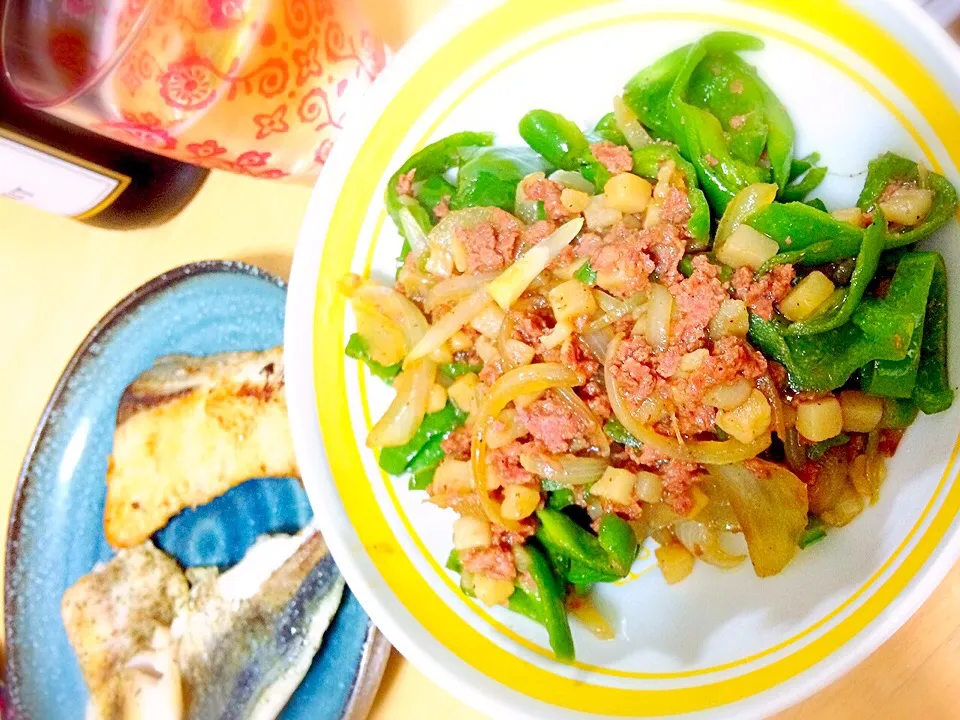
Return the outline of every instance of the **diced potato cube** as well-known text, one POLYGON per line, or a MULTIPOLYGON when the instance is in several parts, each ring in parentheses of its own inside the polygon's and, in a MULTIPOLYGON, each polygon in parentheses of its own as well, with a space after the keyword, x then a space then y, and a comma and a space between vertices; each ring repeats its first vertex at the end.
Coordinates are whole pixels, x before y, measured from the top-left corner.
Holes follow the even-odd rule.
POLYGON ((719 311, 712 319, 709 326, 710 338, 716 341, 725 336, 746 337, 749 330, 749 316, 745 301, 737 299, 726 299, 721 304, 719 311))
POLYGON ((504 312, 496 303, 492 302, 485 306, 483 310, 470 321, 470 325, 482 335, 495 340, 499 332, 504 319, 504 312))
POLYGON ((796 428, 800 435, 812 442, 820 442, 835 437, 840 434, 843 428, 843 414, 839 400, 832 396, 800 403, 797 408, 796 428))
POLYGON ((932 190, 908 186, 903 186, 895 191, 891 197, 879 204, 888 221, 907 226, 915 226, 926 218, 932 207, 934 194, 932 190))
POLYGON ((560 199, 561 205, 569 212, 575 214, 581 213, 589 207, 591 198, 590 195, 582 191, 569 188, 564 188, 561 192, 560 199))
POLYGON ((471 516, 460 516, 453 524, 453 544, 455 549, 463 550, 490 546, 492 539, 492 533, 489 521, 471 516))
POLYGON ((430 360, 436 363, 449 363, 453 361, 453 353, 448 343, 443 344, 428 355, 430 360))
POLYGON ((477 340, 474 346, 476 353, 484 363, 489 363, 497 361, 500 357, 499 351, 495 342, 491 339, 482 335, 477 340))
POLYGON ((506 485, 503 490, 504 498, 501 504, 501 513, 505 519, 518 521, 528 517, 536 510, 540 502, 540 493, 531 487, 518 485, 506 485))
POLYGON ((515 590, 514 584, 512 581, 490 577, 485 575, 478 574, 473 577, 474 588, 475 597, 488 606, 494 606, 506 603, 515 590))
POLYGON ((841 407, 843 420, 842 429, 846 432, 854 432, 867 433, 876 429, 882 418, 884 405, 882 399, 856 390, 848 390, 840 393, 839 400, 841 407))
POLYGON ((662 481, 660 477, 654 473, 647 471, 641 471, 636 474, 636 493, 638 498, 644 502, 651 503, 658 503, 662 498, 662 481))
POLYGON ((551 289, 548 294, 548 299, 557 321, 562 322, 580 316, 594 314, 597 310, 597 304, 590 287, 577 280, 573 279, 564 282, 551 289))
POLYGON ((555 326, 551 332, 540 337, 540 344, 549 349, 557 347, 571 337, 573 331, 573 327, 571 323, 567 321, 560 321, 555 326))
POLYGON ((640 213, 646 209, 652 196, 653 186, 646 180, 628 172, 616 174, 604 186, 607 207, 615 209, 625 213, 640 213))
POLYGON ((834 210, 830 213, 834 218, 842 222, 849 223, 857 227, 863 227, 864 214, 862 210, 857 207, 834 210))
POLYGON ((452 254, 448 251, 438 248, 433 248, 429 254, 424 265, 424 269, 428 274, 440 277, 448 277, 453 274, 454 266, 454 260, 452 254))
POLYGON ((692 554, 679 542, 672 542, 656 549, 655 553, 658 564, 666 582, 671 585, 679 582, 689 576, 693 569, 695 560, 692 554))
POLYGON ((462 330, 455 333, 450 339, 449 342, 450 348, 452 352, 461 352, 469 349, 472 347, 473 341, 470 335, 462 330))
POLYGON ((788 294, 780 303, 780 311, 788 320, 795 322, 803 320, 811 316, 822 304, 828 300, 835 291, 835 287, 832 281, 820 271, 815 270, 804 277, 788 294))
POLYGON ((474 373, 466 373, 455 380, 447 390, 448 396, 457 406, 462 411, 471 415, 476 413, 479 407, 479 377, 474 373))
POLYGON ((679 370, 684 373, 691 373, 699 369, 709 357, 709 351, 705 348, 702 348, 685 354, 680 358, 679 370))
POLYGON ((434 491, 439 494, 451 492, 456 493, 468 492, 474 486, 470 461, 459 461, 451 459, 444 459, 436 469, 432 485, 434 491))
POLYGON ((686 517, 692 519, 696 517, 709 503, 709 498, 703 490, 695 486, 690 489, 691 500, 692 500, 690 509, 686 512, 686 517))
POLYGON ((763 393, 753 387, 746 401, 732 410, 722 410, 717 414, 716 425, 726 433, 743 443, 750 443, 769 429, 772 415, 770 405, 763 393))
POLYGON ((613 225, 621 220, 623 216, 622 212, 606 205, 606 200, 605 195, 601 194, 592 197, 590 204, 583 212, 585 223, 588 229, 595 231, 602 230, 613 225))
POLYGON ((603 498, 622 505, 628 505, 633 502, 636 480, 636 476, 627 469, 608 467, 604 472, 600 479, 596 481, 590 489, 591 495, 603 498))
POLYGON ((428 398, 427 411, 429 413, 437 412, 443 409, 447 402, 447 391, 442 385, 435 383, 432 387, 428 398))
POLYGON ((745 266, 755 270, 779 252, 779 246, 776 241, 764 235, 748 225, 742 224, 735 230, 717 252, 717 259, 723 263, 732 267, 737 268, 745 266))
POLYGON ((526 365, 531 363, 535 356, 535 349, 529 345, 517 339, 510 339, 505 342, 505 352, 509 361, 516 365, 526 365))
POLYGON ((753 384, 744 378, 740 378, 732 382, 711 388, 704 396, 705 403, 721 410, 733 410, 746 402, 749 398, 754 388, 753 384))

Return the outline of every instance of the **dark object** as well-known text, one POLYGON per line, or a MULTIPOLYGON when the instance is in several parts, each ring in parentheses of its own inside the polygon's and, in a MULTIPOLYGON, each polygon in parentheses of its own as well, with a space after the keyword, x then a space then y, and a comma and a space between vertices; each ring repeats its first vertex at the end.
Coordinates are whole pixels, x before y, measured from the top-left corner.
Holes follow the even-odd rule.
MULTIPOLYGON (((116 188, 101 201, 84 208, 73 217, 88 224, 111 229, 133 229, 161 224, 174 217, 192 200, 208 175, 208 170, 156 155, 103 137, 39 111, 28 109, 19 103, 6 81, 6 76, 0 67, 0 159, 8 153, 36 158, 38 169, 50 164, 51 172, 72 175, 70 166, 86 168, 85 176, 91 173, 118 181, 116 188)), ((0 187, 0 195, 31 202, 39 187, 0 187)), ((65 185, 63 192, 69 192, 69 185, 65 185)))

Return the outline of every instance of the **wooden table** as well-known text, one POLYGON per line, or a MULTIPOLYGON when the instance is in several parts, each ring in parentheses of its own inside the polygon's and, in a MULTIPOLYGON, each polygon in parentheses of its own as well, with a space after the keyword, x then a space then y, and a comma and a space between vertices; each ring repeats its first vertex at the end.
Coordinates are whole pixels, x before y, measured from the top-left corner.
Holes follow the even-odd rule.
MULTIPOLYGON (((0 516, 5 524, 18 471, 35 424, 64 365, 91 326, 124 295, 158 273, 184 263, 207 258, 227 258, 248 261, 286 277, 309 192, 307 187, 270 183, 222 174, 213 174, 196 199, 179 217, 159 228, 126 233, 104 231, 45 214, 0 198, 0 394, 5 404, 0 417, 0 516)), ((780 716, 785 720, 821 720, 825 718, 921 718, 931 720, 960 717, 960 569, 959 565, 911 621, 861 666, 813 698, 780 716)), ((376 720, 399 720, 429 717, 465 720, 484 717, 442 690, 395 651, 371 716, 376 720)), ((364 0, 377 6, 384 36, 397 45, 444 0, 411 0, 402 8, 387 0, 364 0)))

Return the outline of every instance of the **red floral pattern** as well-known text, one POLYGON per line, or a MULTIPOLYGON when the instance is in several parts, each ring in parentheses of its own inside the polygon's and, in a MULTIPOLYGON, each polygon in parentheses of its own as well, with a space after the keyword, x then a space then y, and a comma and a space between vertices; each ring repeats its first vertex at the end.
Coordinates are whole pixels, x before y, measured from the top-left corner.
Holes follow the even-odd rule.
POLYGON ((192 143, 187 145, 186 149, 196 157, 205 159, 214 157, 226 153, 227 149, 219 144, 216 140, 209 139, 201 143, 192 143))
POLYGON ((274 133, 286 133, 289 129, 289 125, 284 119, 287 108, 285 103, 276 109, 273 113, 267 114, 259 114, 254 117, 254 122, 259 129, 256 135, 256 139, 263 139, 274 133))
POLYGON ((320 61, 318 45, 316 39, 310 41, 308 47, 304 50, 298 50, 294 51, 293 55, 294 63, 298 66, 297 85, 301 86, 312 77, 321 77, 323 72, 323 67, 320 61))
MULTIPOLYGON (((386 63, 384 45, 358 25, 345 0, 275 0, 252 22, 252 0, 202 0, 194 4, 176 0, 159 0, 150 21, 114 71, 118 107, 137 110, 95 128, 107 135, 189 162, 251 176, 274 179, 285 177, 291 172, 314 172, 326 163, 344 118, 342 100, 368 84, 386 63)), ((57 38, 60 69, 81 79, 89 75, 90 57, 82 37, 76 35, 57 38)), ((116 32, 129 31, 145 9, 145 0, 128 0, 116 19, 116 32)), ((94 12, 101 0, 53 0, 76 14, 94 12)))
POLYGON ((216 76, 204 58, 192 57, 180 62, 172 63, 158 79, 161 96, 169 106, 184 110, 197 110, 207 106, 215 99, 216 76))
POLYGON ((113 137, 150 150, 174 150, 177 146, 177 140, 164 129, 158 125, 155 117, 148 113, 138 119, 131 115, 125 116, 125 122, 111 122, 94 125, 94 129, 113 137))
POLYGON ((243 20, 246 14, 246 7, 243 0, 207 0, 208 7, 210 12, 210 22, 212 26, 221 29, 227 29, 237 24, 243 20))

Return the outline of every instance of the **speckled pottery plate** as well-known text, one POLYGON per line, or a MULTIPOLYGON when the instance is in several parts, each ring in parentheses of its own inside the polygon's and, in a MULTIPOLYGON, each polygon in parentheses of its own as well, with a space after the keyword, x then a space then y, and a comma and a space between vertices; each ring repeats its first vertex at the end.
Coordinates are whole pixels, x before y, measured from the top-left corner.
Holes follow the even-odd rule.
MULTIPOLYGON (((460 130, 495 130, 498 144, 520 144, 517 122, 528 110, 547 107, 591 128, 629 77, 667 52, 717 29, 741 30, 762 37, 767 48, 748 57, 784 102, 798 129, 797 157, 819 150, 831 173, 817 194, 832 207, 852 207, 859 193, 868 161, 887 149, 909 155, 960 182, 960 51, 938 26, 907 0, 493 0, 458 4, 412 41, 378 82, 335 149, 312 198, 294 261, 287 316, 286 365, 295 445, 307 490, 336 560, 367 611, 401 652, 451 691, 494 717, 674 716, 747 718, 770 714, 824 687, 876 648, 922 603, 958 556, 960 495, 956 463, 960 402, 948 413, 922 418, 907 433, 877 505, 800 556, 776 578, 757 579, 748 564, 728 573, 701 563, 685 582, 668 588, 646 551, 626 584, 601 587, 597 602, 615 621, 616 639, 603 642, 576 626, 577 663, 562 666, 553 659, 542 627, 501 608, 487 609, 459 593, 455 576, 442 566, 451 546, 452 513, 431 506, 399 480, 383 476, 362 440, 392 394, 343 356, 344 341, 354 327, 336 283, 347 272, 392 279, 401 242, 381 202, 386 181, 403 160, 432 140, 460 130)), ((944 253, 954 288, 960 287, 960 234, 954 222, 927 245, 944 253)), ((951 302, 952 378, 960 380, 960 330, 955 295, 951 302)))
MULTIPOLYGON (((102 530, 107 458, 111 448, 117 405, 124 388, 159 356, 172 353, 203 354, 274 347, 283 341, 285 286, 281 280, 257 268, 237 262, 206 261, 165 272, 130 294, 104 317, 81 344, 65 370, 41 418, 22 468, 11 517, 7 546, 4 606, 6 639, 5 700, 13 717, 34 718, 83 718, 88 695, 60 618, 62 592, 96 563, 112 556, 102 530)), ((186 566, 234 564, 261 533, 297 531, 313 516, 300 483, 291 479, 256 479, 239 486, 203 507, 183 512, 153 538, 157 544, 186 566)), ((348 590, 306 678, 280 716, 285 719, 357 720, 365 717, 381 677, 390 648, 348 590)))

